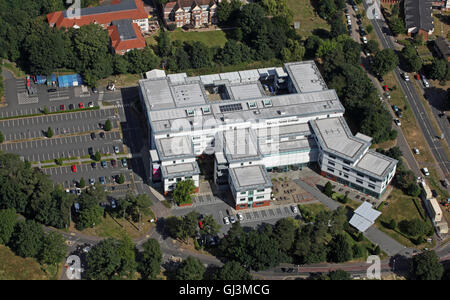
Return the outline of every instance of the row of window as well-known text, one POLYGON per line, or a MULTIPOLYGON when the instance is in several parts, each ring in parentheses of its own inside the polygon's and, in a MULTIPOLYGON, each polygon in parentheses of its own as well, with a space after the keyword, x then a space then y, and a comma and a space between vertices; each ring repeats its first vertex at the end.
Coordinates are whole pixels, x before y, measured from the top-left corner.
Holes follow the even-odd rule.
MULTIPOLYGON (((359 172, 356 172, 357 176, 362 177, 360 178, 364 178, 367 176, 365 175, 359 172)), ((368 177, 367 175, 368 179, 371 181, 375 183, 378 182, 377 180, 369 176, 368 177)), ((351 171, 350 168, 344 167, 343 165, 342 169, 345 171, 349 172, 351 171)), ((335 163, 329 160, 328 159, 328 164, 334 166, 335 166, 335 163)))
MULTIPOLYGON (((356 182, 360 184, 364 184, 365 183, 361 180, 357 178, 356 177, 356 182)), ((332 168, 328 167, 327 170, 330 172, 334 173, 336 171, 332 168)), ((343 177, 348 179, 349 178, 348 174, 344 173, 343 172, 343 177)), ((376 187, 372 184, 368 184, 368 185, 370 188, 375 189, 376 187)))
MULTIPOLYGON (((192 176, 185 176, 185 180, 190 179, 192 179, 192 176)), ((175 181, 175 178, 170 178, 172 179, 168 179, 168 182, 172 182, 175 181)), ((180 182, 182 179, 183 178, 176 178, 176 182, 180 182)))

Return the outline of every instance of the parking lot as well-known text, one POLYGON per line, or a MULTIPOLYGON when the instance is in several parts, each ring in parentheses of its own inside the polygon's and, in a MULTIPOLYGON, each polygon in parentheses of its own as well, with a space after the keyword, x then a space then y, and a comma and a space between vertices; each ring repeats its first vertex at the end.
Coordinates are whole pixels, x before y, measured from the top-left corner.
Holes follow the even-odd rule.
MULTIPOLYGON (((99 123, 103 124, 108 118, 112 121, 117 120, 117 117, 113 108, 107 109, 81 111, 68 113, 31 117, 27 118, 15 119, 0 121, 0 130, 3 134, 6 141, 30 139, 43 137, 49 126, 53 129, 55 134, 70 134, 93 131, 100 130, 99 123)), ((117 128, 117 122, 112 122, 113 128, 117 128)))
POLYGON ((66 188, 74 187, 74 182, 79 182, 81 178, 84 178, 86 185, 89 185, 89 179, 94 179, 95 183, 100 182, 99 178, 103 176, 105 180, 105 185, 117 185, 112 177, 123 174, 125 178, 125 186, 130 183, 132 171, 127 167, 123 167, 121 162, 119 160, 116 167, 112 167, 110 160, 106 160, 108 166, 104 168, 99 164, 94 168, 89 164, 76 165, 77 172, 73 172, 71 166, 67 166, 50 168, 43 168, 42 170, 45 174, 49 175, 54 182, 62 184, 66 188))
POLYGON ((240 222, 243 226, 248 227, 255 228, 261 225, 261 223, 275 224, 280 219, 290 217, 294 218, 300 216, 300 212, 294 213, 291 208, 291 205, 272 205, 268 207, 248 209, 238 211, 234 211, 227 203, 213 195, 199 195, 194 197, 194 205, 190 207, 175 208, 172 213, 177 216, 181 216, 195 210, 197 212, 204 215, 212 215, 217 223, 221 225, 221 229, 220 233, 223 235, 228 231, 232 224, 224 224, 224 217, 229 216, 228 212, 236 218, 236 214, 238 213, 242 214, 243 218, 240 222))
POLYGON ((100 138, 97 134, 95 140, 92 140, 90 134, 60 137, 55 137, 48 139, 44 139, 11 143, 1 144, 0 149, 7 152, 12 152, 17 154, 32 162, 37 162, 47 160, 51 160, 59 158, 81 157, 90 155, 88 149, 92 148, 94 154, 97 150, 102 154, 109 154, 114 153, 114 146, 118 146, 120 154, 124 152, 123 145, 120 136, 120 132, 115 131, 113 132, 105 132, 104 138, 100 138))

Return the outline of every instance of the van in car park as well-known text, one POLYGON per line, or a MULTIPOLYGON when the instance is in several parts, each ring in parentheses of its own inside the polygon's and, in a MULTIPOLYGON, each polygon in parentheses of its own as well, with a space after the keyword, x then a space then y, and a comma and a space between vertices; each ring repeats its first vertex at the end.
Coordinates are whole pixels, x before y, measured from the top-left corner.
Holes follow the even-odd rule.
POLYGON ((430 175, 428 169, 426 168, 422 168, 422 172, 423 172, 425 176, 429 176, 430 175))

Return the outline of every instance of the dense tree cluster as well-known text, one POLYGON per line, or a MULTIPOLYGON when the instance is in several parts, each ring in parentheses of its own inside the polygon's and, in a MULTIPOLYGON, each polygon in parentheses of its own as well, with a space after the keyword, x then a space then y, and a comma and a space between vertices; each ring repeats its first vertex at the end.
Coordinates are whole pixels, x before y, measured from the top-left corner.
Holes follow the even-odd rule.
POLYGON ((300 227, 294 219, 280 219, 274 226, 266 225, 260 230, 252 230, 245 232, 238 222, 233 224, 227 235, 222 239, 218 247, 224 261, 229 262, 234 261, 247 270, 261 271, 276 266, 282 262, 291 262, 299 264, 308 264, 328 261, 339 262, 350 260, 353 256, 351 244, 344 232, 349 227, 343 206, 342 207, 333 212, 323 211, 314 216, 314 222, 300 227))
POLYGON ((442 278, 444 271, 443 267, 439 260, 439 258, 435 252, 427 250, 413 257, 411 263, 410 273, 412 278, 418 280, 439 280, 442 278))

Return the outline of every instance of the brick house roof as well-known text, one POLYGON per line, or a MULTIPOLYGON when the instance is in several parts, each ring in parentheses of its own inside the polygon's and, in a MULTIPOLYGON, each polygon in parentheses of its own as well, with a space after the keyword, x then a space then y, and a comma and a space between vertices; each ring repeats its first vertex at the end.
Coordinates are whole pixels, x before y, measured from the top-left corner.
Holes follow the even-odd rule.
POLYGON ((76 25, 79 26, 87 25, 92 23, 103 24, 111 24, 113 20, 130 19, 144 19, 148 17, 148 15, 144 8, 144 3, 140 0, 125 0, 119 1, 115 0, 114 4, 95 7, 84 8, 80 9, 80 15, 76 17, 72 17, 73 11, 67 11, 69 10, 55 12, 47 14, 47 19, 50 26, 56 26, 57 28, 64 27, 68 28, 76 25))
POLYGON ((111 26, 108 27, 108 32, 111 40, 111 44, 114 49, 116 53, 133 49, 140 49, 145 48, 146 44, 145 40, 140 31, 139 26, 130 19, 125 19, 121 20, 117 20, 113 21, 111 26))

